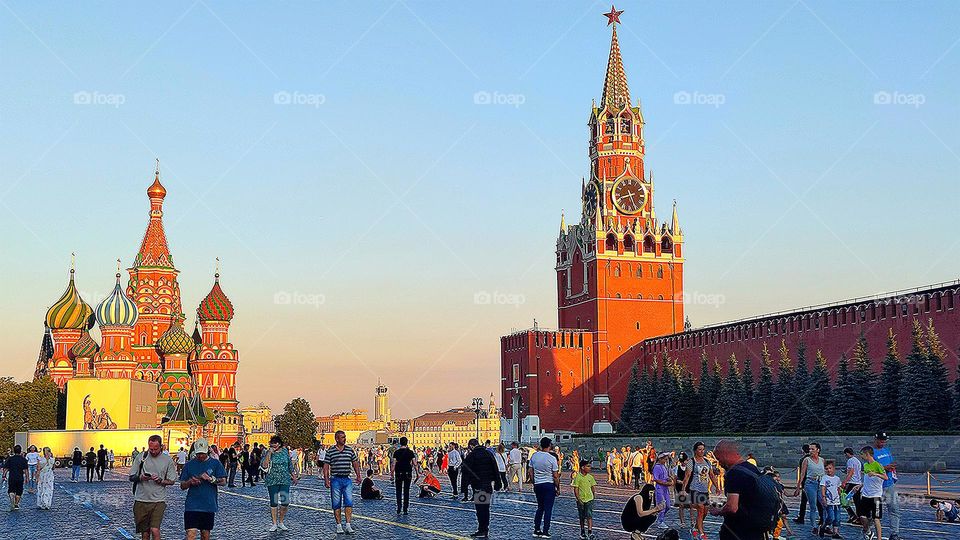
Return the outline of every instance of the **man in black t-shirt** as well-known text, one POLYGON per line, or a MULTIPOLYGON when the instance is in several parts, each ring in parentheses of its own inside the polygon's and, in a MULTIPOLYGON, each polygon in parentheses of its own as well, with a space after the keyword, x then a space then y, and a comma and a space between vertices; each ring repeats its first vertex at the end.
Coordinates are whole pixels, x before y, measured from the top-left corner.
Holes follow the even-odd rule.
POLYGON ((8 494, 10 501, 10 510, 18 510, 24 487, 24 476, 29 467, 26 458, 22 455, 22 446, 16 445, 13 450, 14 454, 6 459, 3 463, 3 469, 7 473, 8 487, 8 494))
POLYGON ((399 441, 400 447, 394 452, 393 457, 392 469, 394 473, 397 503, 397 514, 408 514, 409 494, 413 474, 416 470, 416 481, 419 481, 419 468, 416 455, 412 450, 407 447, 408 441, 407 437, 401 437, 399 441))
POLYGON ((741 503, 747 503, 756 493, 756 479, 761 473, 757 467, 747 461, 741 456, 737 444, 732 441, 719 441, 713 453, 722 467, 727 471, 724 476, 724 489, 727 499, 725 505, 719 509, 713 508, 709 511, 713 515, 723 516, 724 520, 720 530, 719 540, 765 540, 765 531, 752 525, 745 519, 746 505, 741 503))
POLYGON ((99 481, 103 481, 104 472, 106 471, 108 452, 101 443, 99 450, 97 452, 97 475, 99 481))

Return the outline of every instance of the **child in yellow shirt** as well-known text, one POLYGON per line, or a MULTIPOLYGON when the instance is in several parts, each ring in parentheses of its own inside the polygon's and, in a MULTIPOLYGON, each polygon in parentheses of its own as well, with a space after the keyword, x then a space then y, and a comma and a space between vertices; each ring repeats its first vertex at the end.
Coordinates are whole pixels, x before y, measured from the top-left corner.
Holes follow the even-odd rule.
POLYGON ((574 474, 571 484, 573 488, 576 499, 581 531, 580 538, 585 540, 593 538, 592 528, 593 522, 592 515, 595 502, 595 491, 596 481, 591 472, 591 464, 589 460, 583 460, 579 462, 579 471, 574 474))

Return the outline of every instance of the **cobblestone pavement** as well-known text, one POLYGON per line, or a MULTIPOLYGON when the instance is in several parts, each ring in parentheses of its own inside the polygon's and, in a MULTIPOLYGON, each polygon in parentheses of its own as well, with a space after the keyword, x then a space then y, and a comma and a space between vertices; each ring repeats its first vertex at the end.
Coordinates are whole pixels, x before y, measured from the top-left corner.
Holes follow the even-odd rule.
MULTIPOLYGON (((70 483, 68 470, 58 470, 53 511, 36 510, 34 495, 26 494, 19 512, 9 512, 5 504, 0 504, 0 539, 112 539, 133 538, 131 485, 126 480, 126 470, 111 471, 103 483, 70 483)), ((222 488, 213 539, 246 539, 291 538, 332 539, 336 537, 328 492, 317 477, 307 477, 291 490, 292 505, 287 520, 290 531, 270 533, 266 488, 260 485, 253 488, 222 488)), ((382 501, 361 501, 356 493, 354 523, 357 539, 427 538, 464 538, 476 529, 473 506, 449 499, 449 484, 439 498, 430 500, 411 499, 410 516, 395 515, 394 490, 386 479, 378 477, 377 484, 387 498, 382 501)), ((536 502, 528 485, 525 493, 497 495, 492 507, 491 538, 500 539, 530 538, 536 502)), ((960 538, 960 524, 937 524, 926 500, 904 496, 902 535, 911 540, 960 538)), ((624 539, 629 536, 619 529, 619 514, 630 491, 611 487, 598 474, 598 500, 595 513, 595 532, 599 539, 624 539)), ((575 539, 579 537, 579 526, 570 488, 566 487, 556 503, 551 531, 554 538, 575 539)), ((169 505, 163 527, 163 538, 183 538, 182 521, 184 493, 173 485, 168 496, 169 505)), ((716 537, 719 520, 708 517, 707 532, 712 539, 716 537)), ((677 526, 677 510, 672 508, 668 516, 668 525, 677 526)), ((844 526, 847 538, 857 538, 853 526, 844 526)), ((809 527, 795 526, 797 531, 804 531, 798 538, 807 538, 809 527)), ((791 511, 795 514, 799 500, 790 499, 791 511)))

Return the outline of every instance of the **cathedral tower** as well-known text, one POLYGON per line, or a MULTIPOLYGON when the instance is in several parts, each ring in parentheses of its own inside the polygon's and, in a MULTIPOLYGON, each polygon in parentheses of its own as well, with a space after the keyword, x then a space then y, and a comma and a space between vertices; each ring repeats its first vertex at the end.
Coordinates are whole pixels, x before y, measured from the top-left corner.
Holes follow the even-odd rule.
POLYGON ((132 346, 137 363, 135 378, 150 381, 160 381, 163 366, 157 346, 158 339, 175 323, 182 323, 184 318, 176 269, 168 246, 163 224, 163 204, 167 191, 161 183, 158 162, 153 183, 147 190, 150 207, 149 222, 132 267, 128 269, 129 277, 127 294, 136 304, 139 316, 134 331, 134 342, 132 346))
POLYGON ((46 326, 50 329, 53 346, 53 355, 48 361, 47 372, 60 389, 64 389, 66 382, 74 376, 75 370, 73 360, 70 356, 70 351, 89 327, 89 319, 93 312, 92 308, 81 298, 76 288, 74 279, 75 269, 71 266, 68 285, 61 297, 48 309, 45 319, 46 326))
POLYGON ((137 364, 132 347, 135 326, 138 319, 137 307, 131 299, 126 296, 120 284, 121 276, 119 269, 120 261, 118 260, 118 269, 115 288, 96 308, 96 318, 101 332, 102 344, 94 359, 95 376, 104 379, 132 379, 137 369, 137 364))

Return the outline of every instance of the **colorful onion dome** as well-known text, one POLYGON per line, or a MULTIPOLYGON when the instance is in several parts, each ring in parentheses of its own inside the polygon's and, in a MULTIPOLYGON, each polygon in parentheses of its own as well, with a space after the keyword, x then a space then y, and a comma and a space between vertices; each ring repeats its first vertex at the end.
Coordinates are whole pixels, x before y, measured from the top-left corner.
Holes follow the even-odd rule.
POLYGON ((93 310, 80 296, 75 286, 74 277, 75 270, 71 268, 68 286, 58 301, 48 309, 45 319, 46 324, 52 329, 82 329, 87 327, 87 322, 93 310))
POLYGON ((97 321, 100 326, 134 326, 138 318, 137 306, 130 298, 126 296, 120 285, 121 273, 116 273, 116 285, 112 293, 97 306, 96 313, 96 317, 97 321))
POLYGON ((198 316, 201 323, 208 321, 228 321, 232 320, 234 313, 232 304, 220 287, 219 282, 219 273, 216 273, 214 286, 205 298, 201 302, 198 309, 198 316))
POLYGON ((97 343, 93 340, 88 331, 84 331, 80 338, 69 351, 69 355, 71 359, 80 358, 93 358, 99 350, 97 343))
POLYGON ((160 337, 157 343, 160 350, 164 355, 177 354, 186 354, 195 351, 196 346, 191 336, 187 334, 179 323, 175 323, 160 337))

